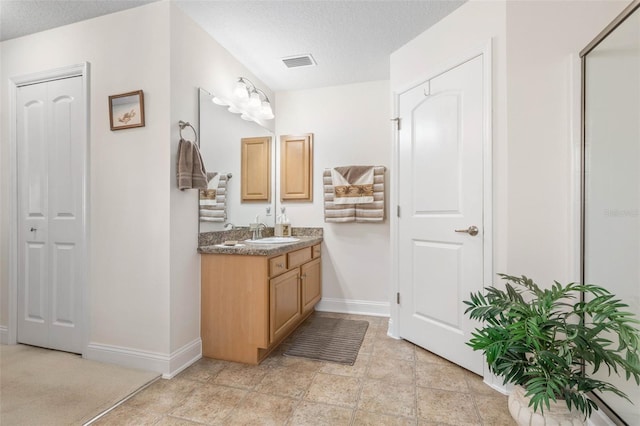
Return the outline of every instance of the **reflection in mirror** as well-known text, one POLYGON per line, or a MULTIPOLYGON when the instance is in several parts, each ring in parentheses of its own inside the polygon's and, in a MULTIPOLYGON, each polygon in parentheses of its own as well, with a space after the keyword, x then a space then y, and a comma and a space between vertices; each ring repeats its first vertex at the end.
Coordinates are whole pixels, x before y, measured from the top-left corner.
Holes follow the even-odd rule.
MULTIPOLYGON (((268 138, 273 141, 273 132, 253 122, 241 119, 239 115, 229 112, 226 107, 214 104, 212 100, 214 95, 203 89, 199 89, 200 130, 200 150, 207 173, 217 172, 219 176, 231 176, 226 183, 225 197, 226 205, 226 219, 219 221, 200 221, 199 233, 224 230, 225 223, 231 223, 237 227, 246 227, 258 217, 259 221, 269 227, 274 227, 274 196, 267 200, 261 200, 243 201, 241 196, 242 180, 242 138, 268 138)), ((274 193, 273 184, 275 180, 273 174, 269 178, 270 194, 274 193)), ((269 174, 274 173, 274 168, 272 163, 269 168, 269 174)), ((276 143, 270 142, 269 149, 273 150, 276 143)), ((275 154, 271 152, 269 157, 272 162, 275 154)), ((210 185, 215 184, 212 178, 210 185)))
MULTIPOLYGON (((584 230, 583 279, 585 283, 601 284, 629 306, 628 310, 640 316, 640 160, 640 8, 636 10, 595 46, 583 56, 584 76, 584 196, 584 230)), ((587 372, 591 377, 610 382, 629 396, 630 402, 612 393, 597 394, 611 410, 627 424, 640 425, 640 389, 633 379, 627 381, 624 376, 601 368, 597 373, 587 372)))

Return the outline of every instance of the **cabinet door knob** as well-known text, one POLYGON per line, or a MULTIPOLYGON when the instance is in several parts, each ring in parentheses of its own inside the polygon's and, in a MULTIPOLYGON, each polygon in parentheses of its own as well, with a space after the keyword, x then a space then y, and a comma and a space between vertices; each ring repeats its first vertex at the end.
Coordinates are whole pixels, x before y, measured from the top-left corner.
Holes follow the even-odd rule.
POLYGON ((307 278, 306 277, 306 273, 304 273, 301 275, 301 279, 307 278))

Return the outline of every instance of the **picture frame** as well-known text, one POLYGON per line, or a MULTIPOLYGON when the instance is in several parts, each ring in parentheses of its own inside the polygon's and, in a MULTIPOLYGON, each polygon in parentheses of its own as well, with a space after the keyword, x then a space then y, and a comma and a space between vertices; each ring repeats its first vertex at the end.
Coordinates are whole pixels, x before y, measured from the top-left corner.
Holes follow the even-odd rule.
POLYGON ((144 102, 144 95, 142 90, 135 91, 109 96, 109 107, 110 127, 112 131, 140 127, 145 127, 144 102))

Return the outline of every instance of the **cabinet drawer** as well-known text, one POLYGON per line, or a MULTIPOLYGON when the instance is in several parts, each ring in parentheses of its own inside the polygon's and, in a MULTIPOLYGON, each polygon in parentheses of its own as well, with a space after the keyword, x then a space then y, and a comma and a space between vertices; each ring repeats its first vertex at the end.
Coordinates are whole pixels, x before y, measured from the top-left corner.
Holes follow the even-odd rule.
POLYGON ((308 247, 301 249, 287 253, 287 265, 289 269, 296 267, 312 259, 311 247, 308 247))
POLYGON ((321 245, 319 244, 312 246, 312 256, 314 259, 320 257, 321 255, 321 245))
POLYGON ((273 277, 282 273, 287 270, 286 263, 286 255, 285 254, 269 259, 269 276, 273 277))

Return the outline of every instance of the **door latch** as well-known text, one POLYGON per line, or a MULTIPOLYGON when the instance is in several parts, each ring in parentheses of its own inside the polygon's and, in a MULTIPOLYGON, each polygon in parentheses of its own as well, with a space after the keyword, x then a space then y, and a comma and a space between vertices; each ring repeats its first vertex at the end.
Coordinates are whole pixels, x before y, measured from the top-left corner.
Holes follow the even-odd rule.
POLYGON ((479 232, 479 228, 477 226, 473 225, 466 229, 455 230, 455 232, 462 233, 467 233, 472 236, 476 236, 479 232))

